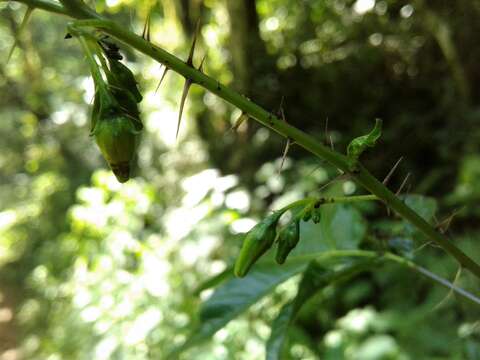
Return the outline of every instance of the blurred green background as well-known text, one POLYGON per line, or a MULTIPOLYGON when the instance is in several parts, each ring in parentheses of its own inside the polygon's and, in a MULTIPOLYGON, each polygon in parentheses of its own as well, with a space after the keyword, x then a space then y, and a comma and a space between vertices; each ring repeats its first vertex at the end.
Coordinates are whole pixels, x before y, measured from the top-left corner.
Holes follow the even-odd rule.
MULTIPOLYGON (((116 182, 88 133, 93 87, 87 65, 76 40, 64 40, 68 18, 36 10, 8 65, 5 61, 26 7, 14 2, 0 2, 0 348, 0 359, 163 359, 173 347, 186 340, 197 321, 199 305, 212 291, 195 292, 199 284, 233 264, 245 232, 268 211, 313 193, 337 175, 336 171, 293 145, 279 175, 278 171, 285 140, 249 120, 235 132, 229 131, 240 111, 194 85, 187 102, 179 140, 175 140, 176 119, 183 79, 170 71, 159 90, 154 92, 162 72, 157 62, 122 47, 127 63, 136 75, 144 98, 141 107, 145 126, 135 178, 123 185, 116 182)), ((312 0, 98 0, 96 7, 139 35, 150 9, 152 42, 186 59, 197 19, 201 19, 201 37, 195 63, 206 53, 205 73, 238 90, 274 113, 282 104, 288 122, 343 151, 351 138, 367 133, 377 116, 384 120, 384 133, 378 146, 364 157, 366 166, 381 179, 401 156, 405 157, 388 185, 395 191, 410 173, 405 192, 427 195, 434 223, 456 214, 446 234, 473 257, 479 259, 480 142, 479 65, 480 1, 312 0)), ((381 266, 376 270, 321 292, 305 305, 291 329, 287 359, 480 359, 479 307, 399 266, 381 266)), ((364 204, 354 207, 355 215, 337 218, 336 228, 362 227, 355 247, 366 247, 373 238, 405 252, 424 266, 474 293, 480 290, 477 281, 435 247, 423 245, 418 235, 380 205, 364 204)), ((291 278, 205 342, 181 356, 186 359, 264 359, 269 326, 281 307, 295 292, 298 277, 291 278)), ((341 195, 360 192, 351 181, 341 180, 330 191, 341 195)))

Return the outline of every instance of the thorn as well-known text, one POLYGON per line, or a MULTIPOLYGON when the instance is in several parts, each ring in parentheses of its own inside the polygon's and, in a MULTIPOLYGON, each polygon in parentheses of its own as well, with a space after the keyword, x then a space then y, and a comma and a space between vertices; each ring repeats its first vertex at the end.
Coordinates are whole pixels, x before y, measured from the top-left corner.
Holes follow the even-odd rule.
POLYGON ((398 196, 401 192, 406 184, 411 174, 412 173, 408 173, 406 177, 404 179, 402 183, 396 193, 396 196, 398 196))
POLYGON ((4 64, 8 64, 12 55, 17 45, 18 45, 19 39, 29 20, 34 9, 34 8, 29 6, 26 11, 24 15, 21 23, 16 33, 14 42, 7 56, 6 63, 4 64))
POLYGON ((196 43, 200 29, 200 19, 199 19, 196 24, 196 28, 195 31, 194 36, 190 50, 190 52, 188 58, 186 62, 187 65, 193 66, 193 57, 196 43))
POLYGON ((413 254, 415 254, 419 252, 428 246, 439 248, 440 247, 433 242, 432 240, 421 245, 415 249, 413 250, 413 254))
POLYGON ((332 151, 334 151, 334 146, 333 139, 331 135, 329 135, 330 146, 332 151))
POLYGON ((281 99, 280 104, 277 111, 277 116, 281 117, 285 120, 284 112, 283 107, 285 96, 282 95, 281 99))
POLYGON ((330 118, 326 117, 325 126, 325 131, 324 129, 325 135, 325 144, 330 146, 331 150, 334 151, 334 146, 333 139, 330 133, 329 132, 329 119, 330 118))
POLYGON ((185 82, 182 95, 181 100, 179 111, 179 115, 178 120, 176 134, 176 139, 178 139, 179 130, 180 128, 183 110, 186 99, 187 96, 191 85, 192 85, 192 81, 190 79, 186 79, 185 82))
POLYGON ((165 68, 161 78, 156 88, 155 93, 155 94, 157 93, 159 88, 165 77, 167 72, 169 69, 166 65, 165 68))
POLYGON ((147 41, 150 42, 150 29, 151 11, 152 11, 151 8, 147 16, 145 24, 143 30, 142 34, 142 38, 147 41))
MULTIPOLYGON (((440 302, 435 305, 431 311, 435 311, 443 305, 453 294, 453 288, 451 288, 449 292, 447 294, 440 302)), ((460 279, 460 278, 462 271, 462 267, 460 266, 457 271, 454 279, 452 283, 454 285, 456 285, 460 279)))
POLYGON ((435 226, 442 234, 446 233, 451 224, 451 223, 453 219, 459 212, 463 210, 463 208, 461 208, 456 210, 450 215, 435 226))
MULTIPOLYGON (((400 157, 389 172, 384 179, 382 183, 386 186, 391 177, 403 159, 403 155, 402 157, 400 157)), ((386 205, 387 215, 388 216, 390 216, 391 212, 389 207, 387 206, 386 205)))
POLYGON ((285 161, 287 155, 290 147, 292 143, 291 142, 290 138, 287 138, 287 139, 284 151, 282 157, 282 158, 278 171, 278 175, 280 175, 285 161))
MULTIPOLYGON (((278 175, 280 175, 281 172, 286 158, 286 156, 292 143, 290 138, 288 136, 286 142, 286 143, 282 157, 281 163, 278 171, 278 175)), ((287 122, 283 107, 285 97, 283 96, 282 96, 279 108, 279 112, 282 119, 286 124, 287 122)))
POLYGON ((236 132, 241 125, 246 119, 247 121, 249 117, 246 113, 242 112, 240 116, 237 119, 234 124, 229 130, 228 132, 236 131, 234 132, 236 132))
POLYGON ((384 179, 382 183, 384 184, 382 185, 387 185, 388 182, 395 171, 403 159, 403 155, 402 157, 400 157, 389 172, 384 179))
POLYGON ((205 60, 206 60, 207 54, 205 54, 202 59, 200 65, 199 64, 198 70, 203 73, 203 68, 205 60))
POLYGON ((351 176, 350 174, 346 173, 338 175, 336 177, 329 181, 325 184, 321 186, 318 190, 319 192, 321 191, 332 184, 338 181, 344 180, 348 180, 351 176))

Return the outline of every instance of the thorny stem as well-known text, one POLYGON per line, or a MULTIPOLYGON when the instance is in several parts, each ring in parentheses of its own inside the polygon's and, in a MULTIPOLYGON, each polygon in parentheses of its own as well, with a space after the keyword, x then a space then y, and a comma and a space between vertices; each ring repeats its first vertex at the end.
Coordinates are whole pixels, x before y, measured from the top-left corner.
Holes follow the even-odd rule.
POLYGON ((74 26, 96 28, 152 58, 188 79, 215 94, 227 102, 237 107, 252 118, 283 136, 291 139, 300 146, 346 173, 350 173, 352 178, 417 228, 421 233, 440 246, 463 266, 480 279, 480 265, 458 248, 450 241, 438 232, 427 222, 401 200, 379 181, 364 167, 359 163, 354 172, 350 172, 348 158, 344 155, 333 151, 311 136, 281 120, 249 99, 227 87, 190 65, 159 47, 134 34, 115 22, 105 19, 88 7, 80 0, 61 0, 63 7, 47 0, 14 0, 28 5, 34 8, 38 8, 79 19, 89 19, 76 21, 74 26))
POLYGON ((381 200, 374 195, 359 195, 357 196, 331 197, 312 197, 306 198, 293 202, 277 211, 280 212, 285 212, 293 208, 301 206, 312 205, 312 206, 316 204, 320 205, 340 203, 351 203, 365 201, 370 201, 381 200))

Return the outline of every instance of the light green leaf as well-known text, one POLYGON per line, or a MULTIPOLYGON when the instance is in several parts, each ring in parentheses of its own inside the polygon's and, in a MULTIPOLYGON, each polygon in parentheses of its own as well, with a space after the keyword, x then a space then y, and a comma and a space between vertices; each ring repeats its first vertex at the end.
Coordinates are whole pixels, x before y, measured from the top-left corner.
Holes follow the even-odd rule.
POLYGON ((382 126, 382 119, 376 119, 375 125, 371 132, 365 135, 356 138, 351 141, 347 148, 347 155, 349 159, 352 163, 352 166, 356 162, 362 153, 369 147, 375 147, 376 141, 380 138, 381 134, 382 126))
POLYGON ((289 265, 281 266, 275 266, 271 263, 258 264, 243 278, 233 278, 220 286, 202 306, 200 312, 200 323, 197 329, 194 330, 188 340, 178 349, 174 352, 177 354, 189 348, 194 345, 209 339, 217 331, 223 327, 231 320, 238 316, 263 297, 268 294, 277 286, 287 280, 291 277, 305 270, 307 264, 303 262, 296 262, 289 265))

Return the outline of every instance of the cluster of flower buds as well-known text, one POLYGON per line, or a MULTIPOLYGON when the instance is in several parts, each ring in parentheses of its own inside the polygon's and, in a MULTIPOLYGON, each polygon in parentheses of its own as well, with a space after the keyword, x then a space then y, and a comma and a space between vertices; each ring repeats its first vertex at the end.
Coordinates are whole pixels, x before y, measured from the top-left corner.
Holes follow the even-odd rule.
POLYGON ((277 230, 280 217, 290 208, 289 206, 273 213, 254 226, 247 234, 244 240, 241 250, 234 267, 234 272, 236 276, 241 277, 245 276, 256 261, 272 247, 276 239, 277 245, 277 251, 275 259, 278 264, 283 264, 291 252, 298 245, 300 238, 300 223, 302 220, 306 222, 311 220, 315 223, 320 223, 320 202, 316 201, 310 202, 294 215, 292 219, 285 225, 277 230))
POLYGON ((143 128, 138 107, 138 103, 143 99, 137 87, 137 83, 131 70, 119 61, 121 57, 113 43, 100 39, 99 43, 108 62, 108 66, 105 59, 101 59, 102 69, 106 76, 107 82, 97 78, 95 82, 95 94, 91 120, 92 124, 91 131, 102 154, 119 182, 126 182, 131 176, 132 161, 134 161, 139 140, 139 134, 143 128))

